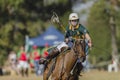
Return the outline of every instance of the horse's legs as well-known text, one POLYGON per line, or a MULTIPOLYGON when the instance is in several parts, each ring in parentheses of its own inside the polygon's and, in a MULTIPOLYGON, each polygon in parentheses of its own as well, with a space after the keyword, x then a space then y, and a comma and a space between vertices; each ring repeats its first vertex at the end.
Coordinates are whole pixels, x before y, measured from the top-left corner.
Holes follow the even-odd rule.
POLYGON ((70 76, 69 80, 79 80, 79 76, 81 72, 81 71, 83 68, 83 67, 82 63, 77 63, 77 65, 75 69, 75 73, 77 74, 72 74, 74 75, 70 76))
POLYGON ((52 77, 54 76, 52 76, 51 80, 58 80, 60 79, 56 76, 52 77))
POLYGON ((54 71, 51 76, 51 80, 63 80, 59 78, 61 76, 58 76, 59 71, 58 73, 54 71))
POLYGON ((70 80, 77 80, 73 78, 75 77, 74 76, 70 76, 69 79, 70 80))
POLYGON ((28 68, 25 68, 24 71, 25 75, 28 76, 28 68))
POLYGON ((69 80, 68 77, 70 76, 66 73, 63 74, 65 75, 63 75, 61 80, 69 80))
POLYGON ((62 77, 62 79, 60 80, 79 80, 79 78, 77 74, 73 75, 72 75, 65 73, 62 77))
POLYGON ((77 75, 73 75, 69 77, 69 80, 79 80, 79 77, 77 75))
POLYGON ((22 67, 20 70, 21 75, 24 76, 24 69, 22 67))
POLYGON ((47 74, 45 72, 43 75, 43 80, 48 80, 47 74))
POLYGON ((48 76, 49 69, 48 68, 46 69, 45 70, 43 74, 43 80, 48 80, 49 77, 48 76))

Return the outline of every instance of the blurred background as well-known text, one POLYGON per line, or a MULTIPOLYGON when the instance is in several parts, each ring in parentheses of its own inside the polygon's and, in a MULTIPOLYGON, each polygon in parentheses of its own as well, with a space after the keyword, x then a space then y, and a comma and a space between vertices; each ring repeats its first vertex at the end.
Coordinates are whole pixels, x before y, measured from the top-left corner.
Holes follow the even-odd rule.
MULTIPOLYGON (((120 64, 119 62, 120 54, 120 6, 120 0, 0 0, 0 71, 1 75, 15 74, 11 70, 15 71, 17 74, 17 70, 14 69, 8 66, 13 66, 9 59, 11 53, 13 53, 16 55, 19 53, 20 49, 21 46, 25 46, 24 47, 27 57, 29 57, 28 62, 31 68, 35 66, 31 63, 33 62, 30 57, 33 50, 37 48, 39 52, 40 56, 45 56, 48 54, 43 50, 47 50, 44 48, 52 46, 64 40, 64 30, 56 24, 51 23, 52 12, 54 11, 59 15, 60 19, 64 26, 65 28, 68 24, 68 18, 70 13, 73 12, 77 12, 79 15, 81 25, 82 23, 88 29, 93 42, 93 46, 88 56, 88 62, 84 65, 86 65, 84 71, 89 71, 92 69, 96 69, 101 71, 105 71, 112 72, 112 71, 119 72, 120 64), (47 39, 49 40, 50 36, 47 36, 51 33, 52 37, 52 38, 57 40, 49 41, 47 42, 46 38, 47 39), (59 37, 62 39, 57 39, 55 38, 59 38, 59 37)), ((18 61, 17 57, 14 58, 18 61)))

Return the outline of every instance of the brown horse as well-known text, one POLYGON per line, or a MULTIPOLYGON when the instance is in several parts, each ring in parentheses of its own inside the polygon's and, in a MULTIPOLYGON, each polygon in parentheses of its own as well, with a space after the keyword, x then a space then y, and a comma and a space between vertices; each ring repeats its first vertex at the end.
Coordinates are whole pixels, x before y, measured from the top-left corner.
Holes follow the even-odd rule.
POLYGON ((85 58, 85 41, 80 39, 78 39, 74 41, 72 49, 64 52, 61 52, 59 56, 57 56, 56 60, 51 60, 46 66, 43 76, 43 80, 48 80, 48 79, 51 74, 51 80, 78 80, 79 74, 82 69, 82 67, 83 67, 81 63, 79 63, 79 66, 77 62, 78 58, 85 58), (54 69, 52 69, 53 67, 52 67, 53 65, 54 64, 54 69))

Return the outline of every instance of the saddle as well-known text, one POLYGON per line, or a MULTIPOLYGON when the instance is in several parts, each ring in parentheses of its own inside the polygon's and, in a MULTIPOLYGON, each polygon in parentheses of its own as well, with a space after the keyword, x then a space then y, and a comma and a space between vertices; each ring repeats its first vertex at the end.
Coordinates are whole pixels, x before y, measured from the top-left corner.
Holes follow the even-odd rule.
POLYGON ((61 49, 61 53, 71 49, 70 47, 62 47, 61 49))

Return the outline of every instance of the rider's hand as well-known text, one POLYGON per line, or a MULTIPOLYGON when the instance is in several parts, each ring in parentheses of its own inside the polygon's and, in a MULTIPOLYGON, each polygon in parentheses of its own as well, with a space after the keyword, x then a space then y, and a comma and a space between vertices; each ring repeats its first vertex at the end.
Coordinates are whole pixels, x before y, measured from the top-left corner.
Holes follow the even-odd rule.
POLYGON ((92 43, 90 42, 88 42, 89 49, 90 48, 92 47, 92 43))
POLYGON ((65 42, 68 43, 69 41, 68 37, 67 39, 66 37, 65 42))

